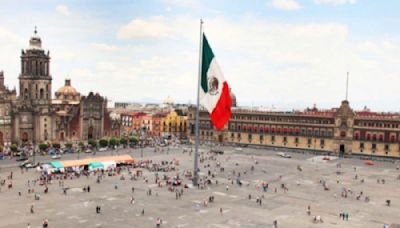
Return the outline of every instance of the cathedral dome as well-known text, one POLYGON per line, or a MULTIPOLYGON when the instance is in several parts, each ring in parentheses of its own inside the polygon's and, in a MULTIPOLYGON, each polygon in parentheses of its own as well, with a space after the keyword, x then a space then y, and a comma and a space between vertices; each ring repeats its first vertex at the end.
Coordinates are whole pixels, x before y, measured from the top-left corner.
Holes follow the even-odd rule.
POLYGON ((61 103, 70 102, 79 102, 80 98, 80 94, 75 88, 71 86, 71 81, 70 79, 66 79, 65 81, 65 85, 56 91, 58 92, 55 93, 56 101, 54 102, 63 102, 61 103))
POLYGON ((65 81, 65 85, 59 89, 58 89, 56 93, 60 94, 61 95, 72 95, 74 96, 79 94, 75 88, 71 86, 71 81, 70 79, 66 79, 65 81))
POLYGON ((163 104, 168 105, 173 105, 174 103, 173 99, 169 96, 168 96, 164 99, 163 104))

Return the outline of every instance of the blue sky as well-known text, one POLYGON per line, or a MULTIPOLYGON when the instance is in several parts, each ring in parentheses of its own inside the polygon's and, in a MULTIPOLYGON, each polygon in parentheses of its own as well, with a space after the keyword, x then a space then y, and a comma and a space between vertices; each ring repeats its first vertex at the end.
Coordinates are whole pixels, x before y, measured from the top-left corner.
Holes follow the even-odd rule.
POLYGON ((4 70, 8 87, 18 87, 19 59, 21 49, 26 48, 34 26, 38 26, 44 49, 50 50, 52 58, 53 92, 62 86, 65 78, 71 78, 74 86, 83 94, 93 91, 98 92, 114 101, 162 101, 168 94, 177 102, 195 102, 198 53, 198 23, 201 16, 205 21, 205 31, 228 82, 236 94, 240 105, 274 106, 280 109, 301 109, 314 104, 322 108, 336 107, 344 97, 346 72, 350 71, 350 88, 349 97, 352 107, 359 110, 366 105, 376 111, 400 111, 400 95, 397 88, 400 81, 400 14, 400 1, 352 0, 199 0, 77 1, 10 1, 0 0, 0 70, 4 70))

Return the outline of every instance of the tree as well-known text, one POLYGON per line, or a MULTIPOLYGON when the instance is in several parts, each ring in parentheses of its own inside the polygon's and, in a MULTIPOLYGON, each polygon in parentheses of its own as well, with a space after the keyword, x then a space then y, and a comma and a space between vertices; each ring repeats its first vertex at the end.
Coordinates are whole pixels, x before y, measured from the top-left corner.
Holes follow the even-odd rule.
POLYGON ((53 148, 58 149, 60 149, 61 145, 58 143, 53 143, 52 147, 53 145, 53 148))
POLYGON ((128 141, 127 138, 121 138, 120 140, 120 144, 125 145, 123 146, 127 145, 128 141))
POLYGON ((18 148, 16 144, 12 144, 10 147, 11 151, 13 152, 17 152, 18 148))
POLYGON ((73 144, 69 142, 64 145, 69 149, 72 148, 73 144))
POLYGON ((39 147, 40 151, 44 151, 48 149, 48 145, 44 143, 40 143, 42 144, 39 144, 39 147))
POLYGON ((91 138, 88 142, 88 144, 92 146, 92 147, 96 147, 97 145, 97 141, 92 139, 91 138))
POLYGON ((79 146, 81 149, 82 151, 84 149, 85 145, 83 142, 79 142, 79 146))
POLYGON ((108 145, 108 140, 106 139, 100 139, 99 142, 100 147, 107 147, 108 145))
POLYGON ((117 145, 117 140, 115 138, 111 138, 109 141, 109 145, 113 147, 116 145, 117 145))
POLYGON ((132 137, 129 139, 129 143, 135 145, 139 142, 138 138, 134 137, 132 137))

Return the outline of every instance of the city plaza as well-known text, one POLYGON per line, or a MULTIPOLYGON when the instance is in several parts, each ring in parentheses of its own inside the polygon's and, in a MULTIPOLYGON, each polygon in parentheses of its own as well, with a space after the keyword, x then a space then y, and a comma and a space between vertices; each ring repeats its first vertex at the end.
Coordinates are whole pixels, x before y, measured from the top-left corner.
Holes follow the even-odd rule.
MULTIPOLYGON (((225 153, 214 155, 215 160, 207 160, 207 153, 212 147, 203 144, 200 151, 205 159, 200 165, 202 178, 208 177, 208 169, 215 177, 210 176, 211 182, 202 189, 191 187, 191 181, 184 177, 184 171, 193 169, 193 154, 188 147, 164 147, 163 151, 150 148, 100 152, 96 154, 82 154, 80 158, 117 154, 129 154, 138 162, 142 160, 150 160, 154 163, 165 161, 179 160, 175 171, 157 173, 161 177, 166 174, 169 178, 178 174, 182 179, 182 185, 176 189, 184 191, 179 199, 177 193, 169 190, 161 178, 161 188, 155 182, 155 173, 143 168, 143 173, 135 180, 131 180, 128 170, 123 169, 119 175, 107 176, 98 183, 95 175, 64 180, 64 187, 68 189, 65 194, 56 179, 48 187, 48 194, 44 193, 45 186, 33 185, 32 180, 38 178, 39 172, 33 169, 21 171, 14 160, 0 160, 0 180, 6 180, 0 191, 0 227, 41 227, 43 220, 47 218, 51 227, 156 227, 157 218, 163 221, 160 227, 272 227, 275 220, 278 227, 382 227, 387 224, 393 227, 400 223, 400 184, 398 162, 374 161, 372 165, 366 165, 366 161, 354 158, 347 159, 331 157, 327 161, 321 156, 304 153, 288 153, 292 158, 279 157, 273 149, 217 147, 225 153), (28 194, 28 179, 35 192, 41 199, 35 201, 33 193, 28 194), (12 188, 7 188, 9 181, 6 177, 13 171, 12 188), (348 220, 343 220, 339 213, 348 213, 348 220), (96 213, 96 206, 101 206, 101 213, 96 213), (269 185, 265 192, 262 187, 262 183, 269 185), (83 191, 89 184, 91 192, 83 191), (29 211, 33 204, 34 214, 29 211), (314 217, 323 221, 314 222, 314 217), (342 195, 346 188, 346 198, 342 195), (186 184, 191 188, 182 188, 186 184), (123 175, 126 180, 120 180, 123 175), (214 200, 209 202, 211 196, 214 200), (391 202, 388 207, 387 200, 391 202), (363 194, 359 197, 361 190, 363 194)), ((62 155, 61 160, 77 159, 76 154, 62 155)), ((38 161, 49 162, 52 158, 37 156, 38 161)))

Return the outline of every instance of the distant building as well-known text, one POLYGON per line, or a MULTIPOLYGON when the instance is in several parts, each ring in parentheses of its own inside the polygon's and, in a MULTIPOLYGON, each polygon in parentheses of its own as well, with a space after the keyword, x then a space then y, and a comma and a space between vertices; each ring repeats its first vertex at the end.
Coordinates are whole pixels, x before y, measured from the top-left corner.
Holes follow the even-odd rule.
POLYGON ((177 109, 176 109, 167 114, 162 120, 161 123, 161 135, 164 136, 173 136, 183 138, 187 137, 187 125, 188 127, 187 118, 187 114, 182 111, 183 110, 177 109))
POLYGON ((19 143, 30 143, 76 141, 81 140, 96 139, 110 135, 119 135, 119 123, 111 119, 107 107, 107 100, 98 94, 91 93, 87 96, 82 96, 76 89, 71 86, 71 81, 67 79, 64 86, 57 90, 54 100, 52 97, 52 76, 50 72, 50 55, 49 51, 45 52, 42 47, 42 41, 35 28, 34 33, 29 42, 29 48, 21 51, 21 72, 19 76, 19 93, 18 97, 15 90, 8 90, 4 85, 4 73, 0 72, 0 145, 8 145, 12 142, 19 143))
MULTIPOLYGON (((208 112, 202 109, 200 111, 200 139, 204 141, 214 141, 224 143, 257 145, 275 147, 280 147, 304 149, 332 152, 337 155, 353 154, 379 156, 400 157, 400 114, 382 113, 371 112, 367 109, 360 111, 353 111, 350 106, 348 101, 346 100, 341 103, 340 107, 329 110, 319 110, 315 107, 301 112, 297 111, 287 112, 270 111, 270 112, 236 108, 232 108, 232 116, 224 130, 220 131, 215 130, 210 120, 208 112)), ((196 107, 189 108, 188 121, 189 123, 188 132, 193 139, 194 135, 194 130, 196 107)))

